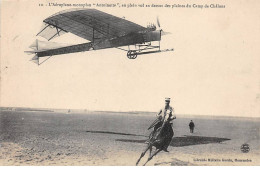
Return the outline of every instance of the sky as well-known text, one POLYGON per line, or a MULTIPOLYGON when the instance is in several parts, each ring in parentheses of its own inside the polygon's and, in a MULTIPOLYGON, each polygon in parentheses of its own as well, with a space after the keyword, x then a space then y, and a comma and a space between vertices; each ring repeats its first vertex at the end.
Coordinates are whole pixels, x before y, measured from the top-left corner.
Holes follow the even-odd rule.
MULTIPOLYGON (((156 23, 156 16, 160 19, 161 29, 172 34, 162 37, 161 49, 174 48, 174 52, 166 52, 139 56, 134 60, 129 60, 126 56, 126 52, 116 49, 109 49, 54 56, 43 64, 39 66, 29 61, 33 56, 23 52, 31 49, 29 47, 36 39, 45 40, 36 36, 40 29, 43 20, 53 14, 69 8, 63 7, 39 7, 39 3, 45 3, 48 1, 37 1, 31 2, 24 0, 22 1, 2 1, 1 8, 1 89, 0 106, 44 108, 81 109, 111 111, 157 111, 164 106, 164 97, 170 97, 176 114, 260 117, 260 59, 259 55, 260 25, 259 3, 255 0, 205 1, 148 1, 157 4, 207 4, 216 3, 225 5, 225 9, 171 8, 122 8, 116 7, 96 8, 102 11, 129 20, 145 27, 150 23, 156 23)), ((54 42, 74 44, 87 42, 87 41, 69 33, 52 40, 54 42)), ((133 1, 137 4, 148 3, 145 1, 133 1)), ((122 1, 106 1, 106 3, 117 3, 122 1)), ((55 2, 69 2, 64 0, 55 2)))

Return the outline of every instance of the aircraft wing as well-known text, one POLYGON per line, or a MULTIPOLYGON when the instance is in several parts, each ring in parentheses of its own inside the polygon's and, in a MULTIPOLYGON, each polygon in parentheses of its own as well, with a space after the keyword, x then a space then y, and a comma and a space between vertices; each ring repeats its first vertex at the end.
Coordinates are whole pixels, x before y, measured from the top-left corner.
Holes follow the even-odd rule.
POLYGON ((95 9, 76 9, 71 10, 66 10, 55 14, 44 20, 44 24, 41 30, 37 35, 41 36, 49 40, 59 36, 67 32, 69 32, 87 40, 92 41, 96 39, 110 38, 114 38, 119 37, 132 32, 136 32, 145 30, 146 28, 132 22, 126 20, 100 11, 95 9))

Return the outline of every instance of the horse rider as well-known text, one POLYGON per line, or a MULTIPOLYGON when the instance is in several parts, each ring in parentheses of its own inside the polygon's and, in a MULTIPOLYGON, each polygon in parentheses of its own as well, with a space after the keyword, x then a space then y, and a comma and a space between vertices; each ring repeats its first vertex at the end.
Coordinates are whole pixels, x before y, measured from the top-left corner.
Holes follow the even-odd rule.
MULTIPOLYGON (((165 122, 170 122, 168 123, 172 126, 172 121, 177 118, 176 117, 174 113, 174 109, 170 106, 170 98, 165 98, 165 104, 164 108, 160 109, 159 114, 158 112, 157 116, 158 121, 154 128, 153 134, 156 130, 160 127, 164 128, 165 122)), ((155 139, 160 135, 162 130, 155 136, 154 137, 155 139)), ((172 135, 173 137, 173 132, 172 127, 171 127, 170 127, 172 135)))
POLYGON ((174 114, 174 110, 170 105, 170 98, 165 98, 165 104, 164 108, 161 109, 157 115, 157 119, 152 123, 148 129, 154 128, 154 129, 151 133, 148 140, 144 143, 148 144, 147 148, 143 151, 141 155, 137 161, 136 164, 137 165, 148 150, 150 150, 150 155, 148 159, 144 165, 149 161, 157 154, 161 151, 169 152, 167 149, 171 142, 174 134, 172 127, 172 120, 176 119, 176 117, 174 114), (152 147, 156 148, 155 152, 152 155, 152 147))

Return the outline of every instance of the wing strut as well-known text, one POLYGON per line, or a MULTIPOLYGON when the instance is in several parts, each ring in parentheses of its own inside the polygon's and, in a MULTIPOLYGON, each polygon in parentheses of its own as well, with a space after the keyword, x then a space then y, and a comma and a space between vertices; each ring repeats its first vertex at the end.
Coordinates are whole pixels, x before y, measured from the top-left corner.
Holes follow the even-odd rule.
POLYGON ((52 57, 52 55, 50 56, 46 59, 40 63, 39 62, 39 58, 38 61, 38 65, 41 65, 42 64, 52 57))
POLYGON ((41 33, 48 27, 51 26, 49 24, 41 30, 36 36, 37 36, 41 33))
POLYGON ((38 66, 42 64, 52 57, 52 55, 48 57, 44 60, 41 62, 39 60, 38 54, 37 54, 29 61, 31 61, 37 64, 38 66))
POLYGON ((59 30, 58 32, 58 28, 56 28, 57 32, 58 33, 54 34, 50 39, 47 40, 49 41, 53 38, 58 34, 60 37, 59 32, 63 30, 59 30))

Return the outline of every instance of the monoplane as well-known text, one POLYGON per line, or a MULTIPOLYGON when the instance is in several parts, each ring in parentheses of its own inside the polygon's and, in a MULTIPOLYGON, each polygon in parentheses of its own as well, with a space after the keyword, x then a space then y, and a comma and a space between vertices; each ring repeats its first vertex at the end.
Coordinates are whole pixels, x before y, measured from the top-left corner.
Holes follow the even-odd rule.
POLYGON ((161 50, 160 46, 161 36, 169 33, 163 31, 160 27, 160 23, 157 16, 157 24, 159 29, 156 28, 155 24, 149 24, 146 28, 123 18, 117 17, 95 9, 73 9, 71 10, 65 10, 57 13, 43 20, 43 25, 37 36, 41 36, 49 41, 64 34, 69 32, 86 40, 89 42, 85 43, 72 45, 60 44, 53 42, 47 42, 36 40, 30 47, 34 51, 25 51, 30 54, 36 54, 31 60, 39 65, 52 56, 57 55, 103 49, 112 48, 117 48, 126 51, 128 59, 136 59, 138 54, 139 55, 161 52, 173 51, 173 49, 169 49, 161 50), (42 57, 47 57, 47 59, 40 63, 38 59, 42 57), (155 40, 159 43, 152 44, 155 40), (128 46, 128 49, 121 48, 128 46), (130 48, 134 45, 134 49, 130 48))

